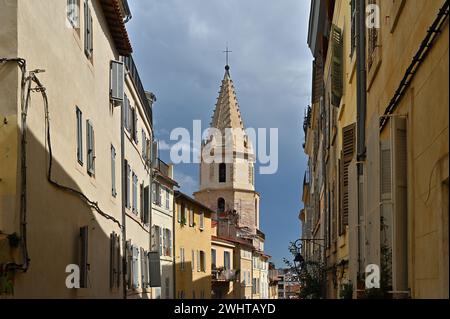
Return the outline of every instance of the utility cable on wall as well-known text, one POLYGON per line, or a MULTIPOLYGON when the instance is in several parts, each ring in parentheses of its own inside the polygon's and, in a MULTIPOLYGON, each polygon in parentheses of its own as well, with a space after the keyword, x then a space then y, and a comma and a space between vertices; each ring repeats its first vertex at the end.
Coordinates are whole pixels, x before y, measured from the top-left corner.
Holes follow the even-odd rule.
POLYGON ((47 179, 49 183, 55 187, 79 197, 98 213, 105 218, 112 221, 122 228, 121 223, 114 217, 106 213, 99 207, 98 202, 93 201, 87 197, 84 193, 60 184, 52 179, 53 155, 51 140, 50 117, 49 118, 48 99, 46 89, 35 74, 42 72, 42 70, 35 70, 30 72, 28 77, 26 77, 26 60, 18 58, 11 59, 5 58, 0 58, 0 64, 7 62, 16 62, 21 70, 22 75, 21 86, 21 100, 22 122, 21 130, 22 134, 21 143, 22 147, 21 154, 21 169, 22 173, 21 188, 21 198, 20 217, 21 223, 20 234, 23 253, 23 265, 12 263, 7 265, 15 270, 20 270, 24 272, 28 270, 30 259, 28 255, 27 242, 27 217, 26 166, 26 159, 27 129, 26 122, 30 99, 31 101, 31 92, 36 92, 41 93, 44 105, 46 138, 48 146, 49 156, 49 164, 47 174, 47 179), (32 82, 37 86, 32 89, 32 82))

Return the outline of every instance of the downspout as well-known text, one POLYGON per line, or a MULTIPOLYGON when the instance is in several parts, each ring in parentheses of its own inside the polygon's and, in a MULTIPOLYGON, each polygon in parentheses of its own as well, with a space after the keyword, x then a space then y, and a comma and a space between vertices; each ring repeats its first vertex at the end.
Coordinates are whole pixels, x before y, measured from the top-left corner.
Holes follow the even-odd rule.
POLYGON ((357 28, 356 32, 357 54, 357 216, 358 218, 357 225, 359 225, 357 233, 358 237, 358 274, 361 268, 361 239, 360 235, 361 229, 361 217, 363 213, 361 197, 363 195, 360 185, 361 178, 363 177, 364 171, 364 162, 366 158, 366 145, 365 141, 366 129, 366 109, 367 105, 366 86, 366 47, 365 0, 357 0, 356 16, 357 28))
POLYGON ((121 138, 121 170, 122 190, 121 194, 122 198, 122 243, 123 247, 122 266, 123 295, 123 299, 127 299, 127 281, 126 283, 127 275, 127 250, 126 227, 126 210, 125 206, 126 190, 126 179, 125 154, 125 148, 124 141, 125 143, 124 128, 124 112, 126 111, 124 107, 125 102, 121 104, 121 122, 120 126, 121 138))

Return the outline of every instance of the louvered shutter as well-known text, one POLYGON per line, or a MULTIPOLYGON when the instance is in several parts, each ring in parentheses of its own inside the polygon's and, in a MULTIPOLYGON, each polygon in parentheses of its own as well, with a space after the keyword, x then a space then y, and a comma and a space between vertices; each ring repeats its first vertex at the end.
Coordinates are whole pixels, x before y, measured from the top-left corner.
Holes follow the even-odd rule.
POLYGON ((88 288, 88 226, 87 226, 80 228, 80 249, 80 288, 88 288))
POLYGON ((116 261, 116 255, 115 257, 116 251, 116 246, 115 248, 116 242, 116 237, 114 231, 110 236, 110 287, 111 289, 115 288, 116 281, 116 277, 117 273, 115 268, 116 266, 115 259, 116 261))
POLYGON ((88 5, 87 0, 85 0, 84 3, 84 49, 86 54, 88 54, 88 41, 89 31, 88 22, 89 18, 88 11, 88 5))
POLYGON ((339 107, 342 96, 343 84, 343 41, 342 30, 333 24, 331 30, 332 54, 331 77, 331 89, 332 97, 331 102, 335 107, 339 107))
POLYGON ((146 287, 146 274, 145 276, 146 270, 145 260, 146 258, 146 254, 143 248, 140 248, 140 258, 141 276, 141 284, 143 289, 147 288, 146 287))
POLYGON ((150 197, 150 187, 148 186, 147 185, 144 189, 144 218, 143 222, 147 225, 149 223, 150 207, 149 199, 150 197))
POLYGON ((116 250, 115 257, 115 261, 117 273, 116 280, 116 287, 119 288, 120 288, 121 284, 122 266, 122 261, 120 245, 120 237, 121 236, 117 235, 115 237, 116 245, 115 243, 116 250))
MULTIPOLYGON (((380 257, 376 256, 377 260, 385 256, 388 263, 387 268, 392 269, 392 241, 393 215, 392 181, 392 151, 390 139, 380 141, 380 199, 381 203, 380 208, 380 224, 379 228, 380 234, 380 257)), ((389 274, 385 274, 385 275, 389 284, 392 274, 390 271, 389 274)), ((373 232, 378 230, 376 229, 370 231, 373 232)), ((372 257, 375 254, 371 252, 372 257)))
POLYGON ((393 283, 394 291, 408 291, 408 256, 407 252, 408 236, 408 226, 407 181, 407 121, 403 118, 394 118, 392 121, 392 134, 391 145, 393 145, 392 155, 393 159, 393 188, 392 190, 394 203, 393 230, 394 228, 393 245, 393 283))
POLYGON ((133 257, 131 241, 129 239, 126 244, 126 259, 127 265, 126 272, 127 284, 127 288, 130 289, 132 288, 132 284, 133 268, 132 266, 133 262, 133 257))
POLYGON ((82 128, 82 114, 81 110, 77 107, 76 109, 77 125, 77 158, 79 163, 82 164, 83 162, 83 147, 82 128))
POLYGON ((197 265, 197 272, 200 272, 201 268, 200 255, 200 254, 199 250, 196 251, 197 259, 196 261, 197 265))
POLYGON ((156 168, 157 162, 158 156, 159 158, 158 149, 158 143, 157 141, 153 141, 152 146, 152 152, 151 156, 152 162, 153 167, 156 168))
POLYGON ((138 268, 139 268, 138 264, 139 256, 139 251, 138 247, 134 247, 133 245, 132 250, 132 272, 133 278, 132 276, 133 286, 132 284, 133 289, 138 289, 139 287, 139 272, 138 268))
POLYGON ((116 197, 117 193, 116 186, 116 152, 114 146, 111 146, 111 174, 112 192, 112 196, 115 197, 116 197))
POLYGON ((322 58, 319 56, 314 60, 313 65, 313 70, 312 91, 312 103, 318 103, 320 99, 320 98, 323 94, 323 85, 324 87, 323 78, 323 67, 322 58))
POLYGON ((150 279, 149 277, 150 287, 161 287, 161 272, 160 257, 158 253, 159 252, 150 252, 148 253, 149 265, 149 271, 150 279))
POLYGON ((110 98, 114 101, 122 102, 124 98, 124 65, 122 62, 118 61, 111 61, 110 68, 110 98))
POLYGON ((341 160, 341 195, 340 234, 342 235, 345 230, 345 226, 348 226, 350 206, 350 198, 349 185, 350 182, 349 177, 349 171, 351 163, 353 160, 355 152, 355 124, 351 124, 351 125, 344 127, 342 132, 343 136, 343 142, 341 160))

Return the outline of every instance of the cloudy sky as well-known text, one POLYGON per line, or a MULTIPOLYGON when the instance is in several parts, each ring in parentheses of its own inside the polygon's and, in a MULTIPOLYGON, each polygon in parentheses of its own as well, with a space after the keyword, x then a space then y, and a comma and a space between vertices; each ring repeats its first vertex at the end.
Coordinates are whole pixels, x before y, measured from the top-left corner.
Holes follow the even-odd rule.
MULTIPOLYGON (((311 56, 306 44, 310 0, 128 0, 134 17, 127 25, 133 45, 134 54, 145 88, 155 93, 158 100, 154 107, 154 119, 157 138, 163 140, 161 158, 169 162, 169 153, 164 146, 172 143, 169 138, 172 128, 183 127, 192 131, 192 120, 202 120, 203 130, 209 125, 224 72, 225 58, 224 52, 227 41, 232 52, 230 56, 231 75, 234 82, 245 126, 255 128, 279 128, 279 169, 276 175, 256 175, 256 187, 261 195, 261 230, 266 233, 266 251, 278 266, 284 266, 282 259, 289 256, 288 244, 300 236, 300 226, 298 215, 301 205, 301 188, 306 160, 302 150, 303 137, 302 126, 304 111, 310 100, 311 66, 311 56)), ((191 194, 198 188, 198 164, 183 164, 176 167, 176 178, 184 192, 191 194)))

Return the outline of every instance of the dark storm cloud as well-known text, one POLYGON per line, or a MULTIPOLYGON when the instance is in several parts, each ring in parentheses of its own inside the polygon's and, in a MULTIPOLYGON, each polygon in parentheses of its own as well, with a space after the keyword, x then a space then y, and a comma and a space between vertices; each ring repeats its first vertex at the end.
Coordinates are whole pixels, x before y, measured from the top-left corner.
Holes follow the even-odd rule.
MULTIPOLYGON (((262 228, 267 234, 267 247, 280 267, 282 257, 289 255, 286 248, 289 241, 299 236, 298 212, 301 206, 300 199, 301 185, 305 163, 301 147, 303 141, 302 122, 304 109, 310 101, 311 57, 306 45, 306 39, 310 2, 301 0, 129 0, 134 17, 127 26, 133 43, 134 53, 145 87, 159 97, 155 107, 155 126, 160 138, 168 141, 168 133, 175 127, 192 128, 192 119, 201 119, 204 126, 209 124, 224 71, 225 56, 222 52, 228 42, 232 52, 230 56, 231 74, 234 81, 244 122, 247 127, 279 127, 279 173, 272 176, 257 176, 257 187, 262 196, 261 209, 262 228)), ((199 169, 194 165, 176 166, 177 176, 187 184, 185 191, 194 191, 199 169)))

